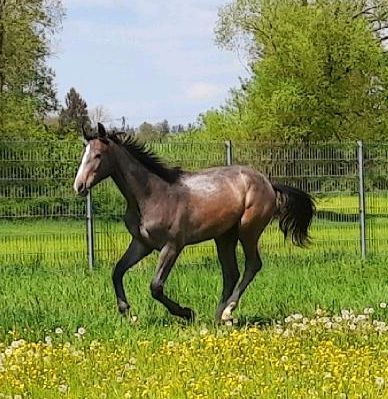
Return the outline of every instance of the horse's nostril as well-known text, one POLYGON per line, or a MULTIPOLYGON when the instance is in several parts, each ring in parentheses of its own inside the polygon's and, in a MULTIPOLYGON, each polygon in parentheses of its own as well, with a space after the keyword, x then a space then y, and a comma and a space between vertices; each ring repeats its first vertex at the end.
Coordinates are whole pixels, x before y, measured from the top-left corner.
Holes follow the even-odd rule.
POLYGON ((79 184, 78 182, 76 189, 77 193, 82 193, 85 189, 85 183, 81 182, 79 184))

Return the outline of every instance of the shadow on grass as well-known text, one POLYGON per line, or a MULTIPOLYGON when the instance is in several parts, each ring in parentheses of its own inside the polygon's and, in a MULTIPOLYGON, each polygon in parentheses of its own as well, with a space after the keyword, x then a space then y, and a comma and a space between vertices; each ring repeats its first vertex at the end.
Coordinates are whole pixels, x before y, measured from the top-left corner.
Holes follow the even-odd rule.
POLYGON ((234 323, 235 326, 241 328, 249 326, 253 326, 264 327, 272 325, 276 322, 273 318, 266 317, 259 315, 247 315, 245 316, 241 316, 237 319, 237 323, 234 323))

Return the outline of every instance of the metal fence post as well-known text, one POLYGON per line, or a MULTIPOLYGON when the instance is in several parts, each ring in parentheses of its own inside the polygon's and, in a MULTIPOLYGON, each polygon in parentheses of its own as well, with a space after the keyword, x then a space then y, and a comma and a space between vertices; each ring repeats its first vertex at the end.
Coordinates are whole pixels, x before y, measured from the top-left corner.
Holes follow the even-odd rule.
POLYGON ((233 149, 231 140, 226 140, 225 142, 225 146, 226 164, 227 166, 231 166, 233 163, 233 149))
POLYGON ((86 206, 87 240, 88 262, 90 270, 91 269, 93 269, 94 265, 95 258, 94 249, 94 230, 93 221, 92 200, 92 196, 91 191, 90 189, 86 197, 86 206))
POLYGON ((366 219, 365 196, 364 171, 364 150, 362 141, 357 141, 358 155, 358 165, 359 187, 359 211, 360 233, 360 237, 361 255, 363 259, 365 259, 367 250, 366 245, 366 219))

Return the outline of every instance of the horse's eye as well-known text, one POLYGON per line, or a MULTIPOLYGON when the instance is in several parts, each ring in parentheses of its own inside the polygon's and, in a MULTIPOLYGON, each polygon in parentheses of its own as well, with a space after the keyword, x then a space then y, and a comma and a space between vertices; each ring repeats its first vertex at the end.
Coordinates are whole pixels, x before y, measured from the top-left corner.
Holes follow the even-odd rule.
POLYGON ((98 159, 100 159, 102 155, 103 154, 99 153, 94 156, 98 159))

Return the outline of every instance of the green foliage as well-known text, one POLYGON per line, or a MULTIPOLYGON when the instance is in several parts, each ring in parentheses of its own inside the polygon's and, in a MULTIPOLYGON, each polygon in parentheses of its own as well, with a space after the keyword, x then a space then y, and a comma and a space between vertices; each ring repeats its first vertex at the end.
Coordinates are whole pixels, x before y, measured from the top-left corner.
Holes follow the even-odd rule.
POLYGON ((3 137, 12 137, 17 136, 31 137, 38 131, 38 127, 42 128, 43 116, 48 112, 55 109, 57 105, 56 95, 53 84, 54 72, 45 64, 50 53, 51 38, 60 25, 63 14, 63 8, 60 0, 51 0, 47 1, 39 0, 26 1, 12 0, 1 0, 0 5, 0 132, 3 137))
POLYGON ((158 123, 152 124, 147 122, 143 122, 136 130, 136 137, 141 141, 145 142, 156 141, 160 141, 166 139, 172 130, 169 125, 168 120, 164 120, 158 123))
POLYGON ((218 29, 218 41, 226 47, 235 45, 234 39, 243 33, 249 33, 252 43, 250 47, 252 76, 247 82, 243 82, 241 88, 232 92, 230 99, 222 109, 209 111, 202 118, 204 133, 206 137, 274 140, 300 142, 334 139, 380 139, 385 133, 388 126, 388 76, 387 59, 380 42, 372 30, 370 22, 361 15, 357 16, 357 6, 347 0, 336 1, 328 0, 316 2, 308 5, 304 2, 293 0, 251 0, 237 0, 221 11, 218 29))
POLYGON ((74 88, 71 88, 67 94, 65 100, 66 107, 61 110, 59 117, 59 128, 61 136, 65 136, 71 134, 75 132, 81 135, 82 133, 82 128, 89 130, 91 124, 87 108, 87 103, 74 88))

